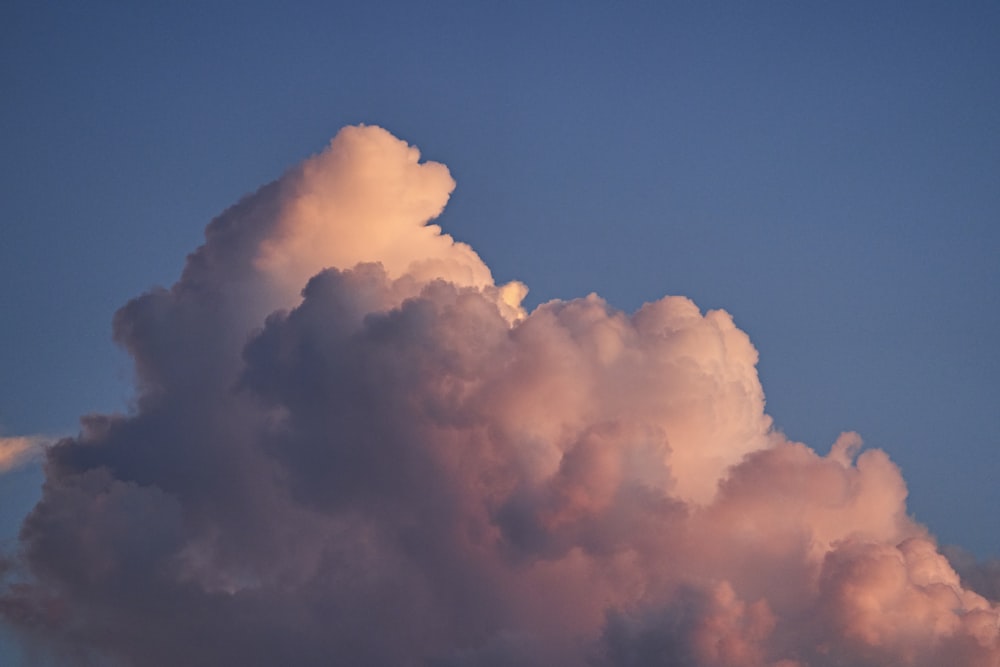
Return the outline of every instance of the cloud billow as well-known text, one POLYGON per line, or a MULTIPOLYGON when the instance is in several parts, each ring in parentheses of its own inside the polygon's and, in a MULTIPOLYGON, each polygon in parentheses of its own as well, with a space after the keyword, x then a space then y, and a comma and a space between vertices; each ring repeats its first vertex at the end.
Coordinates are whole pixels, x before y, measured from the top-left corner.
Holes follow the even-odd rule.
POLYGON ((997 605, 963 585, 926 530, 905 513, 906 487, 896 466, 879 450, 863 451, 857 435, 844 434, 825 457, 780 435, 766 415, 753 344, 724 311, 702 312, 687 298, 670 296, 627 315, 595 295, 523 309, 521 283, 496 284, 479 255, 429 222, 442 211, 454 186, 448 170, 378 127, 345 127, 326 149, 214 219, 175 286, 141 295, 117 312, 114 335, 135 360, 137 395, 131 414, 85 417, 80 434, 47 450, 45 494, 23 525, 20 543, 26 574, 10 582, 0 600, 0 614, 27 636, 71 656, 105 656, 124 665, 546 665, 742 667, 996 665, 1000 657, 997 605))

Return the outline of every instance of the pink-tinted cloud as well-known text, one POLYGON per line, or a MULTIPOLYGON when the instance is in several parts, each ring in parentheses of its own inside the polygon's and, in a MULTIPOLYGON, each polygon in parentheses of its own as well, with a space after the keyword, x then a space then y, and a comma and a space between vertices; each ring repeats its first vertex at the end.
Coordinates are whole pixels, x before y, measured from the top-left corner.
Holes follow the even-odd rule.
POLYGON ((21 466, 40 457, 49 440, 38 436, 12 436, 4 437, 0 436, 0 474, 21 466))
POLYGON ((1000 659, 997 605, 965 586, 925 529, 907 516, 901 473, 881 450, 862 451, 858 435, 844 434, 825 457, 780 435, 766 415, 753 344, 724 311, 701 312, 689 299, 671 296, 624 314, 595 295, 521 310, 522 284, 496 285, 478 255, 431 224, 455 186, 446 169, 377 127, 343 129, 327 149, 214 219, 176 285, 140 296, 118 311, 114 334, 135 359, 138 394, 133 414, 86 417, 80 434, 48 451, 45 495, 23 525, 21 545, 29 575, 0 597, 0 610, 10 622, 44 640, 137 665, 673 665, 742 667, 996 665, 1000 659))

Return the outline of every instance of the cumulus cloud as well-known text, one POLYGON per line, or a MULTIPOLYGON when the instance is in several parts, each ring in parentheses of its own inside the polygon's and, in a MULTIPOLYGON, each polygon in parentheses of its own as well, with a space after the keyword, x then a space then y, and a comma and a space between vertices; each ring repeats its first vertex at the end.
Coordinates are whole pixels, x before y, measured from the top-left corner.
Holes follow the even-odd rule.
POLYGON ((997 665, 999 607, 964 584, 925 529, 906 514, 906 487, 898 469, 881 450, 863 451, 859 436, 845 433, 825 456, 781 436, 765 412, 754 346, 725 311, 703 312, 687 298, 670 296, 626 314, 594 295, 523 310, 524 285, 497 285, 479 255, 432 224, 455 186, 447 170, 378 127, 342 129, 328 148, 215 218, 175 285, 136 297, 115 315, 114 335, 135 360, 137 396, 132 414, 86 416, 79 434, 48 449, 44 495, 22 527, 20 548, 25 572, 0 596, 0 614, 24 632, 80 655, 104 655, 125 665, 671 665, 743 667, 997 665))

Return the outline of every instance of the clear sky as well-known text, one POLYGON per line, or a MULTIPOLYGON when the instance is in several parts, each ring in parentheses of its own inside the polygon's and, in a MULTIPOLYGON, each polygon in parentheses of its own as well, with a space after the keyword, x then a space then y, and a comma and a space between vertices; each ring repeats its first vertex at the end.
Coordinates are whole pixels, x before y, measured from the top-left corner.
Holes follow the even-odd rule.
MULTIPOLYGON (((186 255, 202 242, 204 226, 226 207, 324 147, 343 125, 378 124, 448 166, 458 185, 439 224, 478 251, 500 282, 517 279, 529 285, 528 305, 595 292, 626 312, 669 293, 690 297, 703 309, 725 308, 756 345, 768 413, 787 436, 825 452, 841 431, 853 430, 900 465, 910 491, 909 510, 945 544, 959 544, 982 557, 1000 557, 1000 352, 1000 5, 994 2, 820 2, 506 3, 14 2, 0 10, 0 313, 0 435, 72 435, 82 413, 127 411, 132 373, 128 358, 110 341, 111 317, 130 297, 177 279, 186 255)), ((0 476, 0 522, 7 537, 34 499, 37 466, 0 476)))

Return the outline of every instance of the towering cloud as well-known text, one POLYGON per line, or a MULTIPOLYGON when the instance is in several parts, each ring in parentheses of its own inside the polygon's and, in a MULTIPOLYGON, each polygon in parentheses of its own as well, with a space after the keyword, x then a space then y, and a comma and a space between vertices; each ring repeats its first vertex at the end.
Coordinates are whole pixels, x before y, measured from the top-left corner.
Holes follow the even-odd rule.
POLYGON ((521 283, 498 286, 477 254, 429 223, 444 207, 454 184, 447 170, 377 127, 343 129, 327 149, 213 220, 176 285, 139 296, 115 316, 115 336, 135 359, 137 396, 132 414, 85 417, 80 434, 47 450, 45 493, 20 533, 24 574, 9 580, 0 612, 27 636, 59 648, 71 663, 102 655, 125 665, 295 665, 824 667, 961 665, 993 667, 1000 663, 999 608, 963 585, 926 530, 906 515, 904 481, 889 457, 845 433, 826 456, 782 437, 766 415, 753 344, 724 311, 703 313, 684 297, 667 297, 626 315, 594 295, 523 311, 521 283))

